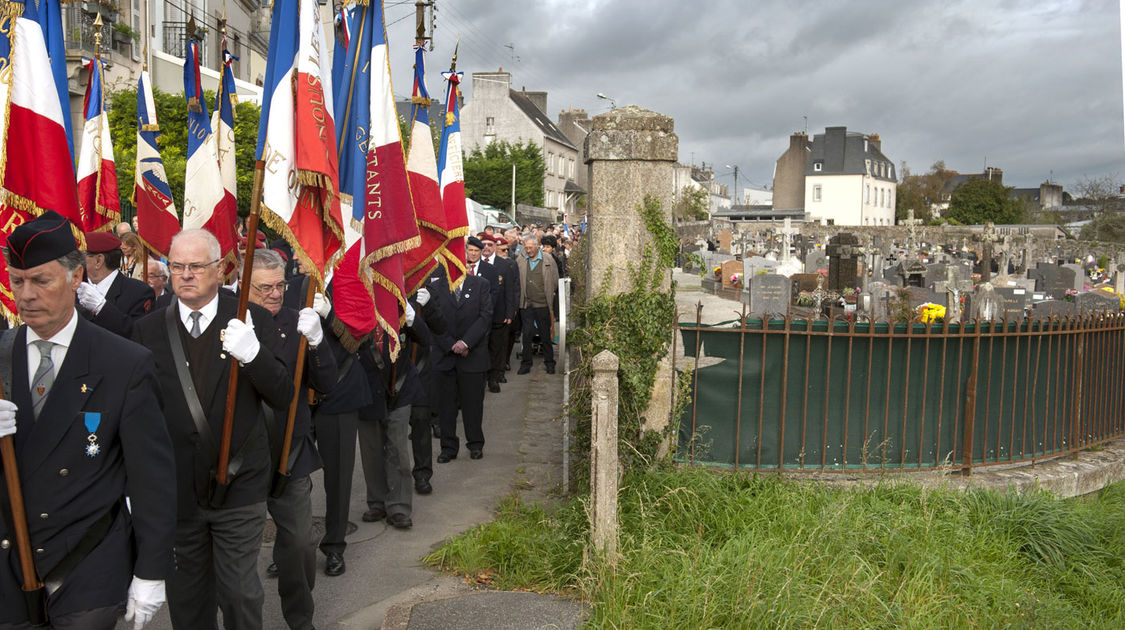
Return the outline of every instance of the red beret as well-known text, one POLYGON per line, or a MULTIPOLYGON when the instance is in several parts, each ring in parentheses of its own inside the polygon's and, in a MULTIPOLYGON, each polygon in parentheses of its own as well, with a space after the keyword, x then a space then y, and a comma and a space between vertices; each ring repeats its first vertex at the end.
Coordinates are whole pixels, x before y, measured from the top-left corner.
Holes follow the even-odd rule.
POLYGON ((84 232, 86 243, 86 251, 90 254, 105 253, 121 247, 122 243, 120 239, 111 232, 105 231, 100 231, 96 232, 84 232))
POLYGON ((490 242, 494 244, 497 242, 494 236, 487 233, 483 233, 479 236, 479 240, 483 243, 486 242, 490 242))

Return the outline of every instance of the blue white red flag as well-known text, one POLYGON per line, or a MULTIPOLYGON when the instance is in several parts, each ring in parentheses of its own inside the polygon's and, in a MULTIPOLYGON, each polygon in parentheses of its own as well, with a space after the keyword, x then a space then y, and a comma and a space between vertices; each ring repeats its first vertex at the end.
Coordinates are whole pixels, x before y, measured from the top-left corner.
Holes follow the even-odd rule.
MULTIPOLYGON (((53 75, 41 24, 23 16, 23 3, 10 2, 0 14, 0 66, 5 68, 5 80, 0 81, 0 247, 6 242, 6 237, 15 227, 47 210, 54 210, 71 221, 76 238, 84 246, 73 163, 67 141, 64 112, 55 85, 42 77, 53 75)), ((10 289, 6 266, 0 266, 0 313, 11 322, 15 322, 16 310, 10 289)), ((42 4, 38 7, 41 12, 50 8, 42 4)))
POLYGON ((234 110, 237 100, 237 93, 231 63, 237 59, 224 48, 222 70, 212 122, 212 131, 215 137, 217 157, 224 189, 237 202, 237 187, 234 124, 235 115, 234 110))
POLYGON ((137 99, 137 145, 133 201, 137 211, 138 235, 147 248, 166 258, 170 249, 171 238, 180 230, 180 226, 163 162, 158 148, 159 128, 149 73, 143 70, 138 82, 137 99))
MULTIPOLYGON (((54 84, 63 111, 69 114, 69 95, 66 52, 64 42, 64 33, 61 15, 61 8, 59 0, 39 0, 35 2, 25 3, 24 18, 37 22, 40 26, 50 62, 54 84)), ((74 157, 74 145, 71 119, 70 115, 65 115, 63 120, 72 161, 74 157)))
POLYGON ((437 258, 450 237, 437 180, 437 169, 429 119, 431 101, 425 81, 425 64, 424 47, 415 45, 415 67, 410 125, 411 138, 406 165, 421 243, 403 254, 406 294, 411 294, 426 283, 428 277, 437 264, 437 258))
POLYGON ((110 230, 120 219, 120 207, 118 195, 117 179, 108 119, 104 106, 103 91, 104 65, 101 58, 84 58, 83 62, 88 72, 88 82, 83 106, 84 118, 83 137, 77 165, 77 180, 79 203, 86 223, 82 226, 85 231, 110 230))
POLYGON ((405 311, 405 293, 401 254, 421 243, 410 193, 401 139, 393 97, 382 3, 371 2, 364 6, 357 6, 351 21, 344 67, 339 73, 335 103, 340 156, 339 161, 341 199, 344 210, 345 237, 348 247, 358 246, 359 276, 369 275, 377 325, 389 342, 391 355, 397 357, 398 333, 405 311))
POLYGON ((463 74, 452 69, 441 75, 447 80, 446 103, 446 113, 441 137, 437 164, 441 196, 450 238, 443 250, 442 261, 446 268, 451 289, 458 287, 463 280, 466 271, 464 238, 469 232, 463 172, 463 158, 459 118, 459 83, 463 74))
POLYGON ((261 216, 266 225, 283 236, 310 275, 323 285, 324 275, 342 254, 344 231, 341 218, 336 127, 333 118, 333 97, 329 84, 331 75, 324 36, 316 0, 275 0, 273 8, 271 35, 259 135, 258 156, 264 163, 261 216))
POLYGON ((215 137, 212 132, 205 99, 200 81, 198 42, 193 41, 188 43, 184 68, 185 96, 188 108, 188 139, 183 218, 183 229, 204 229, 212 233, 220 243, 222 267, 225 277, 233 273, 237 258, 237 208, 236 199, 224 188, 217 158, 215 137))

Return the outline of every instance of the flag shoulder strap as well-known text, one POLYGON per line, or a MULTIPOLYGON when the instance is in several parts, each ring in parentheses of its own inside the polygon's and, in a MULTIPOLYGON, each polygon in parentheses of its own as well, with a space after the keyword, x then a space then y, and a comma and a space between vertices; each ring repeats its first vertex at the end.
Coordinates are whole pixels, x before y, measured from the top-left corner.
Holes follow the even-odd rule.
POLYGON ((0 334, 0 383, 6 396, 10 399, 13 391, 13 377, 12 356, 16 335, 16 329, 9 329, 0 334))

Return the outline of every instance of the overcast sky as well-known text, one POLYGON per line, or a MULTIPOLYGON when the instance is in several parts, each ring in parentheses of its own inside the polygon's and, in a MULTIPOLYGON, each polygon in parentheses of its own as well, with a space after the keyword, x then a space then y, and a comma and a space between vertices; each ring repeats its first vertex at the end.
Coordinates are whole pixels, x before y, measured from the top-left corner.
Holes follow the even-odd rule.
MULTIPOLYGON (((1083 177, 1125 176, 1119 4, 1114 0, 1068 1, 836 0, 830 1, 716 0, 702 3, 664 0, 437 0, 435 51, 428 57, 430 93, 442 99, 441 69, 447 68, 455 39, 461 36, 458 70, 465 71, 464 93, 471 100, 471 72, 504 69, 513 73, 513 87, 548 91, 548 114, 556 122, 560 109, 585 108, 592 116, 609 110, 609 102, 595 97, 600 92, 614 98, 618 106, 634 104, 674 117, 681 163, 713 163, 722 183, 734 185, 727 164, 740 166, 740 187, 771 185, 775 160, 787 149, 789 135, 808 126, 810 136, 829 126, 845 126, 851 131, 880 134, 884 153, 897 164, 922 173, 938 160, 961 172, 980 172, 986 164, 1003 169, 1005 185, 1031 188, 1051 177, 1069 190, 1083 177)), ((385 8, 396 97, 410 96, 414 1, 386 0, 385 8)))

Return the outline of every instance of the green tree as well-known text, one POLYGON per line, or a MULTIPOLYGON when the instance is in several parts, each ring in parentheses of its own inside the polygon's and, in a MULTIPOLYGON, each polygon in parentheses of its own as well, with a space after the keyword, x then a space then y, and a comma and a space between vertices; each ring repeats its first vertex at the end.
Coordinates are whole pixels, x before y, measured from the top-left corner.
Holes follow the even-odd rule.
MULTIPOLYGON (((169 94, 155 89, 153 94, 161 136, 158 143, 177 212, 182 214, 187 146, 187 109, 183 94, 169 94)), ((109 118, 123 217, 129 218, 136 212, 130 200, 133 194, 136 151, 136 89, 123 89, 108 93, 106 106, 109 118)), ((237 188, 239 214, 246 217, 249 213, 253 183, 260 108, 254 104, 241 102, 235 108, 235 145, 237 188)), ((208 105, 213 105, 215 98, 214 92, 205 92, 208 105)))
POLYGON ((1075 202, 1086 207, 1092 216, 1090 222, 1083 227, 1080 234, 1081 240, 1116 242, 1125 242, 1125 205, 1120 194, 1120 188, 1114 178, 1108 176, 1099 178, 1085 178, 1076 183, 1074 189, 1079 198, 1075 202))
POLYGON ((510 208, 511 200, 512 165, 515 164, 516 202, 542 208, 544 198, 543 183, 546 167, 540 148, 530 140, 514 143, 501 141, 489 143, 485 148, 475 148, 464 162, 465 194, 481 204, 507 209, 510 214, 514 214, 514 208, 510 208))
POLYGON ((709 216, 709 196, 706 190, 698 186, 684 186, 681 190, 678 198, 672 208, 674 219, 682 221, 707 220, 709 216))
POLYGON ((1012 187, 1006 187, 997 181, 984 178, 973 178, 958 186, 952 194, 949 208, 944 217, 963 225, 982 224, 988 222, 999 224, 1015 224, 1021 222, 1024 206, 1019 200, 1010 198, 1012 187))
POLYGON ((927 173, 915 175, 911 173, 905 161, 900 167, 901 179, 896 191, 896 220, 907 219, 910 209, 914 210, 915 217, 927 222, 933 221, 933 208, 943 202, 943 191, 952 179, 954 172, 946 169, 943 161, 936 161, 927 173))

